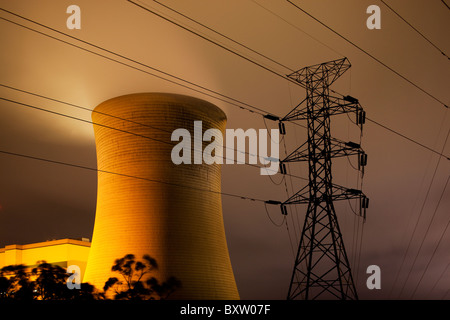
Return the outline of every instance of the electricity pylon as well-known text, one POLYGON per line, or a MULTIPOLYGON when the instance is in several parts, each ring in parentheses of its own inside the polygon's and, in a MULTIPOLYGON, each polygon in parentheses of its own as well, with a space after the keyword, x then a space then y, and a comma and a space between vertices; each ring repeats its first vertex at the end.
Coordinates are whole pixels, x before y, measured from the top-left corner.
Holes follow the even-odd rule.
POLYGON ((309 168, 309 183, 281 204, 282 213, 287 214, 286 205, 308 204, 306 215, 298 248, 288 293, 288 299, 295 299, 300 297, 304 299, 358 299, 357 293, 334 206, 335 200, 359 199, 359 214, 365 218, 365 212, 368 205, 368 199, 360 190, 346 188, 332 183, 332 158, 357 155, 359 167, 362 171, 368 158, 359 144, 352 142, 344 142, 331 137, 330 130, 330 116, 345 113, 356 113, 356 124, 361 128, 365 120, 365 114, 357 99, 349 96, 341 97, 330 96, 330 85, 342 75, 351 66, 347 58, 341 59, 303 68, 287 76, 300 83, 306 90, 306 98, 301 103, 282 119, 280 119, 280 124, 286 121, 307 120, 308 140, 280 162, 281 172, 286 174, 285 163, 303 161, 307 161, 309 168), (306 100, 306 107, 301 107, 306 100))

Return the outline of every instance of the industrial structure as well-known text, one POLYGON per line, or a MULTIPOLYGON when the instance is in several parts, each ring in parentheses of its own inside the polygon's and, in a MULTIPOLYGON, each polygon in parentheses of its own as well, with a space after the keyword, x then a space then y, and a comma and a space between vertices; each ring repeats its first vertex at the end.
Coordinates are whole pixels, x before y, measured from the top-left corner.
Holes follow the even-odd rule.
MULTIPOLYGON (((88 282, 101 289, 109 277, 118 276, 110 271, 115 260, 127 254, 134 254, 138 260, 146 253, 156 259, 159 267, 152 275, 162 282, 172 276, 181 281, 181 287, 170 297, 176 299, 239 299, 228 251, 223 222, 221 198, 221 169, 219 164, 174 164, 171 160, 171 150, 178 142, 170 141, 173 130, 183 128, 194 134, 194 121, 202 121, 203 131, 214 127, 224 133, 226 122, 226 114, 211 103, 195 98, 181 95, 162 93, 140 93, 122 96, 105 101, 95 108, 92 115, 96 143, 98 170, 97 208, 91 249, 83 282, 88 282)), ((209 143, 203 142, 202 150, 209 143)))
POLYGON ((53 265, 57 265, 65 269, 69 266, 76 265, 80 268, 80 277, 83 277, 90 249, 90 244, 89 239, 83 238, 80 240, 66 238, 22 245, 18 244, 7 245, 3 248, 0 248, 0 269, 6 266, 17 265, 21 265, 22 264, 30 270, 38 265, 40 261, 44 261, 53 265))
POLYGON ((284 159, 280 161, 280 172, 286 175, 286 164, 307 161, 309 169, 309 183, 283 202, 271 201, 266 203, 280 204, 283 215, 287 215, 287 205, 308 204, 292 274, 287 299, 329 299, 336 298, 344 300, 349 299, 358 299, 357 293, 334 206, 334 201, 356 199, 359 203, 359 215, 365 218, 365 212, 368 205, 368 199, 361 190, 343 187, 332 182, 332 158, 357 155, 359 170, 363 171, 367 163, 367 156, 359 144, 351 141, 345 142, 331 137, 330 117, 337 114, 354 113, 356 117, 355 123, 362 129, 365 119, 365 114, 357 99, 350 96, 337 97, 330 95, 330 85, 352 66, 346 58, 303 68, 287 76, 296 81, 306 89, 306 98, 282 119, 267 115, 267 119, 278 120, 281 133, 285 134, 283 121, 307 120, 307 141, 292 152, 284 159))

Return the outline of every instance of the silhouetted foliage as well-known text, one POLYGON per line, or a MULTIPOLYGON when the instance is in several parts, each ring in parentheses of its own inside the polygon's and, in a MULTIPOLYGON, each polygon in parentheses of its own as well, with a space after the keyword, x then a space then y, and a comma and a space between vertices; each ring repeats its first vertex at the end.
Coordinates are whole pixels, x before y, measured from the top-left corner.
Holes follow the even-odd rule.
POLYGON ((88 283, 81 283, 81 288, 79 289, 74 289, 70 290, 70 297, 68 297, 72 300, 83 301, 90 301, 98 299, 101 297, 96 291, 95 287, 92 285, 88 283))
POLYGON ((146 281, 146 283, 156 294, 156 295, 160 297, 160 299, 167 299, 176 289, 181 287, 181 283, 178 279, 174 277, 170 277, 167 281, 160 284, 156 278, 152 277, 146 281))
POLYGON ((40 263, 37 267, 32 269, 31 273, 35 278, 34 282, 37 299, 42 300, 56 300, 67 299, 69 295, 69 290, 67 287, 66 283, 68 275, 65 269, 59 266, 50 264, 44 261, 40 261, 40 263))
POLYGON ((53 265, 44 261, 38 261, 38 265, 32 269, 23 265, 6 266, 0 269, 0 300, 81 300, 86 301, 105 298, 106 291, 113 290, 115 299, 132 300, 167 299, 177 288, 181 287, 181 282, 172 276, 165 282, 161 283, 154 277, 149 277, 150 273, 158 268, 156 260, 148 255, 144 255, 141 262, 136 260, 134 255, 130 254, 116 260, 111 270, 119 274, 119 278, 111 276, 105 284, 103 293, 99 293, 94 286, 87 283, 81 283, 81 289, 68 289, 67 282, 70 275, 64 268, 57 265, 53 265))
POLYGON ((143 255, 143 261, 136 261, 134 254, 128 254, 121 258, 115 260, 115 264, 112 266, 111 270, 120 274, 122 279, 111 277, 107 280, 103 289, 104 289, 105 294, 110 290, 114 291, 114 298, 120 300, 142 300, 167 299, 177 288, 181 287, 181 282, 173 277, 169 278, 167 281, 160 284, 156 278, 152 277, 144 281, 144 276, 159 268, 155 259, 148 255, 143 255))
POLYGON ((50 264, 44 261, 39 261, 38 266, 29 271, 27 267, 23 265, 4 266, 0 271, 0 299, 21 300, 91 300, 96 299, 97 295, 93 286, 87 283, 81 283, 81 289, 69 289, 67 286, 67 280, 69 276, 65 269, 59 266, 50 264))
POLYGON ((3 267, 0 271, 0 299, 30 300, 34 299, 34 283, 29 280, 29 277, 26 271, 26 265, 13 265, 3 267))

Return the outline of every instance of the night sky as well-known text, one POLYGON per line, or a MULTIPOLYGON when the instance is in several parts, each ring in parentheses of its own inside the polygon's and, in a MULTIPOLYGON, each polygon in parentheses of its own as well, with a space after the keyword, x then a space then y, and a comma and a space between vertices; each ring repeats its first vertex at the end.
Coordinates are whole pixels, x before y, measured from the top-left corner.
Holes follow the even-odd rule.
MULTIPOLYGON (((304 89, 127 1, 110 0, 82 1, 11 1, 1 0, 1 49, 0 152, 0 246, 29 243, 62 238, 91 238, 95 215, 97 179, 95 171, 6 154, 13 153, 96 169, 96 151, 90 110, 105 100, 125 94, 141 92, 170 92, 194 96, 214 103, 227 113, 227 128, 276 128, 276 123, 236 106, 213 97, 218 95, 192 85, 200 86, 279 116, 284 116, 306 96, 304 89), (68 30, 66 8, 73 3, 81 7, 81 30, 68 30), (54 111, 49 113, 29 106, 54 111)), ((353 213, 354 202, 336 203, 336 210, 361 299, 450 299, 450 189, 447 185, 450 169, 450 146, 446 139, 450 130, 449 97, 450 60, 379 0, 341 0, 293 1, 298 6, 382 62, 384 66, 286 1, 253 0, 164 1, 165 5, 242 44, 245 48, 150 0, 144 0, 141 4, 281 75, 315 64, 347 57, 353 66, 331 88, 337 92, 357 98, 371 120, 365 124, 361 143, 368 156, 362 190, 371 199, 365 223, 353 213), (366 8, 373 3, 381 8, 381 30, 368 30, 366 8), (381 290, 368 290, 366 269, 370 264, 381 267, 381 290)), ((285 222, 278 206, 267 206, 268 214, 262 202, 222 196, 224 219, 230 255, 241 299, 285 299, 287 292, 306 206, 291 208, 285 222)), ((387 4, 444 53, 450 55, 450 10, 442 0, 387 0, 387 4)), ((257 168, 236 164, 222 166, 222 191, 252 198, 285 201, 288 197, 282 176, 260 176, 257 168)), ((333 182, 355 188, 360 187, 354 158, 333 161, 333 182)), ((342 140, 359 142, 360 131, 346 115, 332 117, 332 135, 342 140)), ((306 129, 286 122, 285 150, 289 153, 306 140, 306 129)), ((286 177, 287 193, 291 195, 305 185, 306 180, 286 177)), ((288 166, 292 175, 307 178, 307 163, 288 166)), ((279 154, 285 152, 283 142, 279 154)))

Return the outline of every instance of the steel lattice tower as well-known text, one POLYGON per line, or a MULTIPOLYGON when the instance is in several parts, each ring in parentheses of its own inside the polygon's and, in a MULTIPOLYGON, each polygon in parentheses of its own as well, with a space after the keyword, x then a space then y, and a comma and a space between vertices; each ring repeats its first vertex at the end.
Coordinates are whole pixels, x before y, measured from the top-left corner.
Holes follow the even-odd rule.
POLYGON ((280 129, 283 121, 307 120, 308 140, 302 145, 280 162, 281 172, 286 173, 285 163, 303 161, 307 161, 309 168, 309 184, 304 187, 280 205, 283 213, 287 214, 286 205, 308 204, 306 215, 289 288, 288 299, 295 299, 301 297, 305 299, 329 298, 348 299, 358 299, 357 293, 334 206, 334 201, 348 199, 359 199, 360 209, 359 214, 365 217, 365 210, 368 204, 368 200, 361 190, 349 189, 332 183, 332 158, 354 155, 358 155, 358 162, 361 169, 366 165, 367 157, 359 144, 352 142, 344 142, 331 137, 330 130, 330 116, 345 113, 356 113, 356 122, 361 128, 365 118, 365 113, 355 98, 349 96, 341 97, 330 96, 330 85, 352 66, 347 59, 343 59, 332 61, 304 68, 287 76, 305 87, 307 94, 305 99, 293 110, 280 121, 280 129), (306 100, 306 107, 301 107, 306 100))

